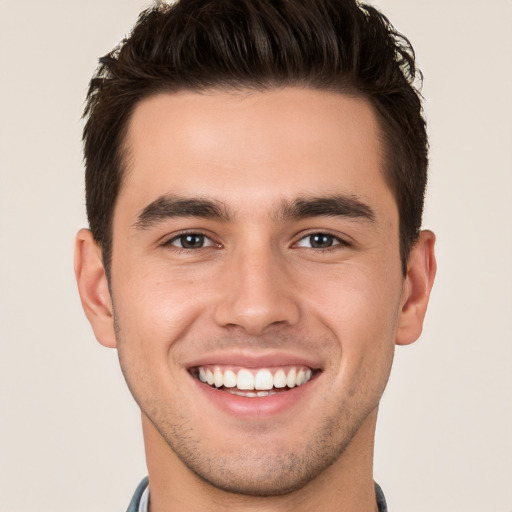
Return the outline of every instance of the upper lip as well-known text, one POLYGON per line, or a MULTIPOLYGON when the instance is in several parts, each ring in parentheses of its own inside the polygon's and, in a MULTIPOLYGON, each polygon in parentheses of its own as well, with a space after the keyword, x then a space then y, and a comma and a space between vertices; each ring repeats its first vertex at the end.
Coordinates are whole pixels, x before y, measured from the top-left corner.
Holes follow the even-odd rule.
POLYGON ((236 351, 230 350, 206 354, 196 359, 187 362, 186 366, 189 370, 196 367, 217 365, 226 366, 236 366, 250 369, 253 368, 262 368, 286 366, 302 366, 317 370, 321 369, 322 365, 320 361, 316 360, 312 357, 288 352, 278 351, 268 351, 255 353, 248 351, 236 351))

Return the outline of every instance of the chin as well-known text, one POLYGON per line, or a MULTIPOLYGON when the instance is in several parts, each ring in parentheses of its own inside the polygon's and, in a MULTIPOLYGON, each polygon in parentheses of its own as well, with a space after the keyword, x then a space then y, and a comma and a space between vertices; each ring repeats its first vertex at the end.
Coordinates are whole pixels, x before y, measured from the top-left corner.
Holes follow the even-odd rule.
POLYGON ((262 497, 279 496, 288 494, 304 487, 313 480, 335 461, 334 456, 327 460, 317 461, 312 464, 311 460, 305 461, 303 457, 292 454, 273 456, 261 456, 255 460, 254 455, 243 454, 237 460, 217 459, 214 464, 204 460, 200 467, 189 467, 202 481, 215 488, 236 495, 262 497))
POLYGON ((258 442, 249 435, 246 439, 246 446, 233 451, 217 450, 214 456, 197 443, 174 443, 172 439, 166 439, 168 445, 186 467, 203 482, 218 489, 232 494, 259 497, 281 496, 298 490, 306 486, 342 457, 357 431, 356 427, 340 437, 339 427, 331 424, 319 429, 316 437, 307 442, 296 443, 294 450, 289 445, 279 448, 276 444, 258 442), (194 451, 189 450, 194 445, 194 451))

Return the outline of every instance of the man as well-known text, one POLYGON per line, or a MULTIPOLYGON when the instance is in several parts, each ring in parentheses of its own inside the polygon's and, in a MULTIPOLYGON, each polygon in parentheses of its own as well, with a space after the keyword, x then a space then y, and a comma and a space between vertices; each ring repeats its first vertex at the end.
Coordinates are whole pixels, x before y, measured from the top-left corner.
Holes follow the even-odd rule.
POLYGON ((141 410, 149 478, 139 486, 128 510, 178 511, 239 510, 367 512, 386 509, 384 497, 372 477, 373 443, 378 405, 390 372, 395 345, 413 343, 420 334, 435 271, 434 234, 420 230, 427 165, 427 140, 419 95, 412 85, 416 73, 412 48, 375 9, 349 0, 182 0, 173 6, 161 5, 142 13, 129 38, 102 60, 89 90, 84 134, 87 208, 91 229, 78 232, 75 267, 82 304, 100 344, 117 348, 123 374, 141 410))

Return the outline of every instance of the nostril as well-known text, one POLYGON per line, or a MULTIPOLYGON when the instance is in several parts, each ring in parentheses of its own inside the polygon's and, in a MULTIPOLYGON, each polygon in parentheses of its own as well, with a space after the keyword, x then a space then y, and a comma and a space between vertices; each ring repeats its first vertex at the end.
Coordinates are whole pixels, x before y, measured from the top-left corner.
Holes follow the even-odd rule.
POLYGON ((279 278, 273 279, 271 275, 271 270, 262 269, 258 275, 258 279, 239 278, 237 274, 233 275, 230 282, 226 283, 225 295, 220 297, 215 307, 214 319, 218 326, 232 330, 237 327, 242 329, 246 334, 257 336, 272 328, 296 325, 299 319, 299 306, 290 294, 290 288, 289 283, 279 283, 279 278))

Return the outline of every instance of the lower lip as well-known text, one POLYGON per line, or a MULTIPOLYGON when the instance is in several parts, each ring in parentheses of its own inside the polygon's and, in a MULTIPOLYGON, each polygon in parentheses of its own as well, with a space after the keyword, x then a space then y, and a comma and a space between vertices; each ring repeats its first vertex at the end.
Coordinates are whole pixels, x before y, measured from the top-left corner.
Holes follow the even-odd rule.
POLYGON ((317 379, 313 378, 305 384, 288 390, 264 397, 247 397, 235 395, 225 391, 219 390, 208 385, 193 377, 192 378, 198 387, 200 392, 204 394, 208 400, 218 408, 231 415, 247 418, 263 418, 279 414, 286 411, 305 398, 305 396, 314 386, 317 379))

